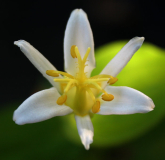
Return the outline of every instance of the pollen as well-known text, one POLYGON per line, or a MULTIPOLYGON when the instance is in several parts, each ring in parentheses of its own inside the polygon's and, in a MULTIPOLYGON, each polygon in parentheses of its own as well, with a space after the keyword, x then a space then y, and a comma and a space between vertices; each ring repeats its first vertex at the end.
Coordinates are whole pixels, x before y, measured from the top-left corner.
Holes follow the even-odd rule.
POLYGON ((111 101, 115 98, 114 97, 112 94, 108 94, 106 93, 102 95, 102 99, 105 101, 111 101))
POLYGON ((111 75, 111 77, 107 83, 109 83, 111 85, 118 81, 119 80, 115 77, 112 77, 111 75))
POLYGON ((52 70, 48 70, 47 69, 46 74, 53 77, 58 77, 59 75, 59 74, 55 72, 57 71, 52 70))
POLYGON ((71 55, 73 58, 77 58, 77 56, 75 50, 76 45, 73 45, 70 50, 71 55))
POLYGON ((100 101, 97 100, 93 106, 92 109, 93 114, 94 113, 98 113, 100 110, 100 101))
POLYGON ((63 95, 58 98, 56 103, 59 105, 61 105, 65 103, 67 99, 67 95, 63 95))

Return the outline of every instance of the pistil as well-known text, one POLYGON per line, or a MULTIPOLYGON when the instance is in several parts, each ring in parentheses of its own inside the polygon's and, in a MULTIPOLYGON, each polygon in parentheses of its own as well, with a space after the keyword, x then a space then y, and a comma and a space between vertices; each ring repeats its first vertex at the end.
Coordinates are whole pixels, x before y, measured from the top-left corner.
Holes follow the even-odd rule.
POLYGON ((105 101, 111 101, 115 98, 114 97, 113 95, 109 94, 101 87, 101 83, 103 82, 107 82, 109 84, 113 84, 118 80, 117 78, 110 75, 99 75, 88 78, 87 77, 85 72, 84 71, 87 64, 85 64, 87 60, 88 56, 90 52, 90 48, 88 48, 83 58, 84 59, 82 59, 77 46, 73 45, 70 50, 72 58, 77 58, 78 62, 77 61, 78 69, 79 69, 75 76, 73 76, 65 72, 50 70, 46 70, 46 74, 53 77, 59 77, 59 75, 65 76, 62 78, 54 79, 55 82, 59 82, 61 84, 62 88, 62 94, 57 100, 57 104, 60 105, 64 104, 64 103, 70 107, 75 111, 75 114, 77 114, 81 116, 88 114, 90 110, 94 113, 96 113, 100 111, 100 100, 95 97, 101 92, 103 93, 102 98, 105 101))

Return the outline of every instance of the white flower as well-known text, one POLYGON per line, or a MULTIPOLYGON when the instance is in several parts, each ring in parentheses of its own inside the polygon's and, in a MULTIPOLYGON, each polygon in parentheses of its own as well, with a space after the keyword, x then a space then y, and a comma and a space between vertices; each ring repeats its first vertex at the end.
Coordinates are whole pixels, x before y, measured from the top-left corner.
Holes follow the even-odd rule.
POLYGON ((64 46, 65 72, 57 71, 55 67, 37 50, 27 42, 23 40, 21 40, 14 42, 34 65, 53 86, 53 87, 36 93, 23 102, 15 112, 13 118, 15 122, 20 125, 38 122, 57 116, 61 116, 74 113, 79 135, 80 135, 81 140, 86 149, 89 149, 90 145, 93 141, 94 130, 89 114, 99 114, 103 115, 120 114, 124 114, 145 113, 154 109, 154 103, 150 98, 137 90, 127 87, 115 87, 109 86, 117 81, 117 78, 115 78, 118 74, 128 62, 136 51, 140 48, 145 38, 136 37, 130 40, 112 60, 107 65, 99 75, 90 78, 91 71, 95 68, 94 45, 92 32, 86 15, 82 9, 75 9, 72 13, 67 24, 64 40, 64 46))

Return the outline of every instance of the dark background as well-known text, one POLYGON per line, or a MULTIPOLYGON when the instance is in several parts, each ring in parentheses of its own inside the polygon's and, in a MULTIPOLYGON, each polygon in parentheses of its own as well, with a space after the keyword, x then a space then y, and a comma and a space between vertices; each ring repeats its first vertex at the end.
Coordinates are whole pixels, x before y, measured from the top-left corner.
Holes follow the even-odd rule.
POLYGON ((72 142, 72 141, 65 137, 66 133, 63 134, 61 117, 56 117, 57 120, 52 119, 44 122, 22 126, 16 125, 12 120, 13 111, 27 98, 33 93, 37 91, 37 87, 42 79, 47 82, 33 65, 29 61, 20 50, 13 42, 22 39, 26 40, 42 53, 49 61, 53 63, 58 70, 63 70, 63 41, 65 28, 71 11, 77 8, 81 8, 87 13, 93 32, 95 44, 95 49, 107 43, 119 40, 128 40, 136 36, 145 36, 145 42, 149 42, 160 47, 165 48, 165 15, 164 4, 158 1, 138 0, 91 0, 87 1, 83 0, 34 0, 0 0, 0 54, 1 84, 0 127, 0 155, 2 160, 21 159, 72 159, 85 160, 92 159, 135 160, 152 159, 165 160, 164 150, 165 146, 165 140, 164 136, 165 130, 165 118, 147 133, 136 139, 120 146, 103 148, 97 148, 91 147, 90 151, 85 150, 79 141, 80 146, 72 142), (6 109, 11 108, 10 111, 6 109))
POLYGON ((66 24, 72 10, 76 8, 82 8, 87 13, 93 32, 95 44, 95 48, 112 41, 127 39, 130 39, 136 36, 144 36, 147 41, 155 44, 161 47, 165 47, 165 41, 164 37, 165 33, 165 27, 164 18, 165 16, 164 5, 160 3, 150 1, 130 0, 97 0, 83 1, 71 0, 51 1, 49 0, 45 1, 41 0, 27 1, 14 1, 4 0, 0 2, 0 18, 1 22, 0 29, 1 34, 0 35, 1 41, 0 45, 1 49, 0 67, 1 69, 1 105, 16 99, 24 99, 28 97, 37 82, 37 78, 41 77, 39 73, 22 53, 17 46, 13 46, 13 42, 17 40, 23 39, 29 42, 54 64, 57 69, 63 70, 63 40, 66 24))

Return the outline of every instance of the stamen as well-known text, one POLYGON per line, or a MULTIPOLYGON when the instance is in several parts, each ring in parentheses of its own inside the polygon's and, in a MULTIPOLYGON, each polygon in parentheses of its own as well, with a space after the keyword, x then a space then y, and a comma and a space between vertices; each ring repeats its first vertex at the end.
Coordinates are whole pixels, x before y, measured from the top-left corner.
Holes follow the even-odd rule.
POLYGON ((111 75, 111 77, 107 83, 109 83, 111 85, 118 81, 119 80, 115 77, 112 77, 111 75))
POLYGON ((91 79, 90 81, 96 82, 107 81, 110 79, 108 78, 100 78, 98 79, 91 79))
POLYGON ((81 61, 82 62, 81 56, 77 46, 75 46, 75 53, 78 59, 78 65, 81 61))
POLYGON ((117 78, 110 75, 106 75, 102 74, 104 75, 98 75, 88 78, 91 79, 98 79, 105 78, 109 78, 109 79, 108 83, 111 84, 113 84, 117 81, 119 80, 117 78))
POLYGON ((93 114, 94 113, 98 113, 100 110, 100 101, 97 100, 93 106, 92 109, 93 114))
POLYGON ((71 46, 71 50, 70 48, 71 55, 73 58, 77 58, 77 56, 75 50, 76 45, 71 46))
POLYGON ((60 75, 58 74, 60 74, 69 78, 74 79, 74 76, 71 75, 65 72, 60 71, 48 70, 47 69, 46 74, 53 77, 58 77, 60 75), (56 76, 57 74, 58 76, 56 76))
POLYGON ((58 77, 59 75, 56 71, 52 70, 48 70, 47 69, 46 74, 53 77, 58 77))
POLYGON ((68 82, 72 80, 73 79, 54 79, 55 82, 68 82))
POLYGON ((100 74, 102 75, 98 75, 88 78, 91 79, 104 78, 111 78, 111 76, 110 75, 100 74))
POLYGON ((102 82, 106 82, 110 84, 114 84, 118 79, 117 78, 110 75, 106 75, 104 74, 88 78, 85 71, 85 67, 89 65, 87 63, 87 59, 91 50, 90 46, 85 53, 81 53, 85 56, 81 58, 81 55, 77 46, 73 45, 72 47, 71 45, 70 53, 73 58, 77 58, 77 61, 75 67, 77 67, 75 76, 73 76, 65 72, 53 70, 48 70, 47 69, 46 74, 53 77, 59 77, 59 78, 55 78, 54 80, 55 82, 59 82, 61 86, 61 91, 62 95, 57 99, 56 103, 59 105, 63 105, 67 100, 67 105, 72 108, 75 112, 77 114, 81 116, 83 116, 89 113, 89 110, 92 110, 93 113, 98 113, 100 110, 100 99, 97 99, 98 95, 99 97, 101 92, 102 96, 103 101, 111 101, 115 98, 114 97, 113 95, 107 93, 102 87, 102 82), (58 75, 63 75, 61 77, 58 75))
POLYGON ((87 60, 87 58, 89 54, 91 49, 90 48, 89 46, 88 48, 85 55, 83 59, 83 60, 84 65, 87 60))
POLYGON ((68 92, 72 85, 72 84, 76 83, 76 80, 70 80, 70 81, 67 85, 64 91, 64 93, 68 92))
POLYGON ((102 99, 105 101, 112 101, 114 98, 115 97, 111 94, 106 93, 102 95, 102 99))
POLYGON ((93 88, 97 88, 95 89, 99 90, 104 93, 107 94, 107 92, 101 88, 101 86, 95 82, 90 80, 87 80, 83 83, 86 84, 89 86, 93 86, 93 88))
POLYGON ((63 94, 65 95, 60 96, 57 100, 56 103, 59 105, 61 105, 65 103, 67 99, 67 95, 63 94))
POLYGON ((103 75, 105 74, 101 75, 94 76, 88 79, 93 79, 91 80, 96 79, 109 78, 108 82, 106 83, 109 83, 111 85, 118 81, 118 79, 117 78, 110 75, 103 75))

